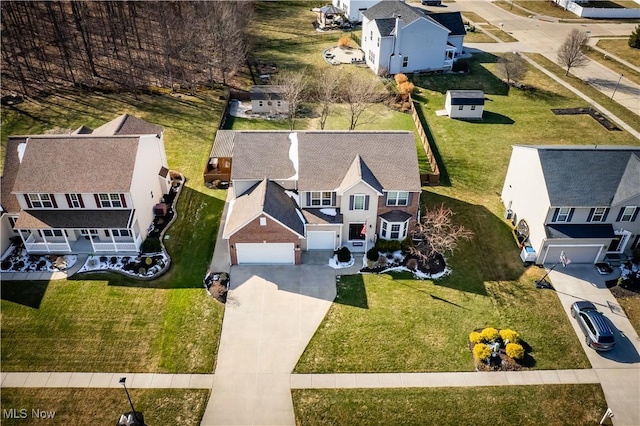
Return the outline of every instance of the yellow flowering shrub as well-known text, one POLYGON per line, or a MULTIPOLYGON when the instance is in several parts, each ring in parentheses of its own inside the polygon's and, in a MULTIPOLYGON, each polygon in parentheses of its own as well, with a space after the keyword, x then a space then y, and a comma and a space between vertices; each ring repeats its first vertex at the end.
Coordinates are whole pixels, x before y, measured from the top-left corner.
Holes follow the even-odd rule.
POLYGON ((491 355, 492 351, 491 350, 486 344, 482 343, 477 343, 473 348, 473 353, 475 358, 480 361, 484 361, 488 359, 491 355))
POLYGON ((525 352, 523 346, 519 344, 515 343, 508 343, 505 350, 507 355, 508 356, 514 359, 520 360, 524 358, 525 352))
POLYGON ((483 338, 481 334, 481 333, 474 331, 469 334, 469 341, 473 344, 483 343, 483 338))
POLYGON ((519 343, 520 339, 520 338, 519 334, 515 331, 510 329, 503 329, 499 332, 501 338, 502 338, 503 342, 508 343, 519 343))
POLYGON ((492 342, 498 339, 499 335, 499 334, 498 330, 492 327, 488 327, 484 329, 483 329, 481 333, 483 338, 486 342, 492 342))

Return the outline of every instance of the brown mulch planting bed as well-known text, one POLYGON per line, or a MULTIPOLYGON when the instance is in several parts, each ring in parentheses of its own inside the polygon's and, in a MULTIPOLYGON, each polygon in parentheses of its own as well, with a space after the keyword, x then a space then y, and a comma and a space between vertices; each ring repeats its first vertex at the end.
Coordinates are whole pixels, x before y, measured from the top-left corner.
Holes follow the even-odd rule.
POLYGON ((610 120, 594 109, 590 107, 584 107, 580 108, 575 108, 553 109, 550 110, 556 115, 569 115, 588 114, 609 131, 618 131, 622 130, 610 121, 610 120))

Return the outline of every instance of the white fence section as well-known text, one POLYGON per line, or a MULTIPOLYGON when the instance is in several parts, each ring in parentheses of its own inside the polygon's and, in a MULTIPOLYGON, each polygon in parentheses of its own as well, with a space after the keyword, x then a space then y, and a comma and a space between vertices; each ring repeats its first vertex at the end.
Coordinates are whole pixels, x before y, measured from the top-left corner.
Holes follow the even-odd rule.
POLYGON ((603 8, 583 7, 571 0, 554 0, 556 4, 562 7, 580 17, 585 18, 597 18, 620 19, 640 19, 640 7, 631 9, 632 8, 603 8))
POLYGON ((35 238, 31 234, 25 242, 25 247, 28 252, 71 252, 70 246, 66 243, 56 243, 36 242, 35 238))

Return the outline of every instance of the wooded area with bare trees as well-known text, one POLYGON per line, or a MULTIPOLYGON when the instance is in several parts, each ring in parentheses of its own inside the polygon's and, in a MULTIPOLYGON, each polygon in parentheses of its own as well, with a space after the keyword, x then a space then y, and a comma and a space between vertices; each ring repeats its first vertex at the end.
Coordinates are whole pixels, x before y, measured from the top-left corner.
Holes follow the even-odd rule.
POLYGON ((42 90, 72 85, 77 87, 129 89, 150 86, 191 88, 198 85, 224 83, 244 66, 247 44, 247 31, 252 18, 253 5, 251 1, 194 1, 190 2, 112 1, 90 1, 76 0, 71 2, 25 1, 7 1, 2 4, 2 78, 4 90, 32 94, 42 90))

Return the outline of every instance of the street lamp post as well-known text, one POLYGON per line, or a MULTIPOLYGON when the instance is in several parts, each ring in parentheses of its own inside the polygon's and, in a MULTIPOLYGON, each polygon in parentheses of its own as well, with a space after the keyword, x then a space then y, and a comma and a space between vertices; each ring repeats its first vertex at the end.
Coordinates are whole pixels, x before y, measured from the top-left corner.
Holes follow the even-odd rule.
POLYGON ((136 426, 140 420, 132 402, 132 400, 128 391, 125 384, 126 380, 126 377, 123 377, 119 379, 119 383, 123 385, 126 394, 130 403, 136 426))
POLYGON ((613 92, 611 96, 611 98, 612 100, 617 90, 622 77, 623 77, 623 74, 621 73, 619 78, 617 82, 613 92))

